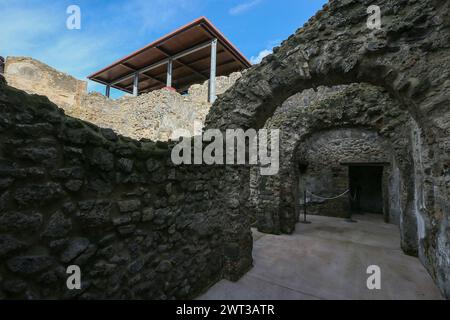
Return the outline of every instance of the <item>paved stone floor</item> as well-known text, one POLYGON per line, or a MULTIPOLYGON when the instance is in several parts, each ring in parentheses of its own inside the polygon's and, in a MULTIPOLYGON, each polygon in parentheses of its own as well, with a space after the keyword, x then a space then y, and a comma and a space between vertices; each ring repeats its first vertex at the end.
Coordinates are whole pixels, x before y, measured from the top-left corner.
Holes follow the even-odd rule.
POLYGON ((404 254, 399 247, 400 240, 398 228, 394 225, 384 223, 379 216, 364 215, 354 217, 359 223, 348 223, 342 219, 314 216, 308 217, 313 223, 309 225, 298 224, 294 234, 281 236, 262 234, 254 231, 254 268, 235 283, 223 279, 198 299, 210 300, 257 299, 265 300, 278 299, 296 300, 301 299, 442 299, 440 293, 427 272, 418 259, 404 254), (378 265, 381 269, 381 290, 368 290, 366 284, 368 276, 366 270, 369 265, 378 265))

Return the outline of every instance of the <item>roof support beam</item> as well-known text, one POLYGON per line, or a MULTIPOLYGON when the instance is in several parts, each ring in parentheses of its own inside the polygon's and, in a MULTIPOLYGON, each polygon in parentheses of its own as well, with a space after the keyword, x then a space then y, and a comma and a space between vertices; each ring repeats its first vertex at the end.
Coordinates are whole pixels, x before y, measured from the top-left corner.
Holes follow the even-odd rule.
POLYGON ((211 57, 210 72, 209 89, 209 93, 208 100, 210 103, 214 103, 216 99, 216 80, 217 58, 217 39, 213 39, 211 43, 211 57))
MULTIPOLYGON (((170 58, 167 58, 161 61, 147 67, 137 70, 136 71, 137 74, 145 73, 146 72, 154 69, 161 66, 168 64, 169 60, 172 59, 173 61, 181 58, 190 54, 201 50, 210 46, 212 41, 208 40, 210 41, 205 42, 174 55, 170 58)), ((134 76, 134 73, 127 75, 111 82, 111 85, 114 85, 131 78, 134 76)))
MULTIPOLYGON (((208 53, 209 54, 205 57, 201 58, 188 63, 184 63, 179 60, 175 61, 182 66, 178 67, 174 66, 173 71, 174 71, 185 66, 190 69, 195 70, 198 72, 197 74, 202 76, 205 80, 209 80, 209 74, 208 76, 205 74, 209 73, 210 68, 205 69, 201 70, 195 69, 190 65, 205 61, 210 59, 210 54, 208 53)), ((222 49, 223 50, 217 50, 217 58, 223 54, 227 52, 226 51, 222 49)), ((159 77, 165 75, 165 73, 166 72, 155 75, 154 77, 159 77)), ((177 81, 181 79, 181 80, 186 78, 186 76, 182 78, 178 78, 177 81)), ((232 60, 232 62, 237 62, 234 60, 232 60)))
POLYGON ((209 78, 201 72, 196 69, 192 67, 187 64, 184 63, 179 60, 177 60, 177 63, 181 64, 182 66, 187 68, 188 69, 192 72, 200 76, 206 80, 207 79, 209 78))
POLYGON ((169 59, 167 66, 167 75, 166 80, 167 78, 166 85, 168 88, 172 87, 172 79, 173 67, 173 63, 172 59, 169 59))
POLYGON ((111 89, 110 85, 106 85, 105 94, 105 96, 109 98, 110 96, 110 87, 111 89))
MULTIPOLYGON (((196 73, 197 74, 206 80, 208 77, 201 72, 187 64, 178 59, 176 62, 182 66, 187 68, 192 72, 196 73)), ((155 48, 167 57, 169 58, 173 55, 160 47, 158 46, 157 46, 155 48)))
MULTIPOLYGON (((223 42, 223 46, 227 47, 231 54, 236 57, 239 62, 240 62, 242 66, 246 67, 250 67, 251 65, 252 64, 248 61, 245 61, 245 62, 241 59, 240 59, 239 55, 237 55, 235 50, 232 49, 235 49, 232 44, 231 45, 228 41, 224 41, 226 42, 223 42), (250 65, 246 66, 246 64, 247 63, 250 65)), ((203 28, 202 31, 209 35, 213 37, 215 37, 215 33, 214 30, 211 30, 209 24, 202 23, 203 28)), ((213 25, 212 28, 215 29, 213 25)), ((245 57, 244 60, 246 60, 245 57)))
MULTIPOLYGON (((161 84, 165 84, 164 82, 157 78, 151 76, 145 73, 143 73, 139 74, 146 78, 157 82, 161 84)), ((124 63, 121 63, 121 65, 134 72, 137 72, 138 70, 124 63)))
MULTIPOLYGON (((237 62, 234 60, 229 60, 228 62, 222 63, 217 67, 222 68, 224 68, 223 67, 237 62)), ((178 81, 183 82, 183 80, 187 79, 191 79, 192 77, 192 75, 188 75, 190 76, 185 76, 181 78, 178 79, 178 81)), ((210 68, 209 66, 208 69, 205 69, 201 71, 203 72, 207 72, 211 69, 210 68)), ((209 60, 209 57, 208 58, 209 60)))
MULTIPOLYGON (((236 63, 236 61, 234 60, 230 60, 226 62, 221 64, 220 65, 219 67, 221 68, 228 65, 236 63)), ((188 75, 190 76, 185 76, 177 79, 177 81, 182 82, 187 79, 192 79, 193 75, 188 75)), ((154 86, 152 87, 148 87, 141 91, 153 90, 154 88, 158 88, 158 86, 154 86)), ((182 91, 183 91, 191 86, 189 84, 187 87, 183 87, 177 88, 177 90, 182 91)), ((209 71, 210 69, 210 67, 207 69, 202 70, 202 73, 205 73, 209 71)), ((177 68, 173 69, 176 70, 176 69, 177 68)))
POLYGON ((132 92, 126 88, 115 85, 113 85, 107 82, 100 80, 101 79, 96 79, 95 81, 104 85, 107 86, 109 85, 111 88, 114 88, 118 90, 124 91, 131 94, 132 92))
POLYGON ((133 96, 137 97, 139 93, 139 74, 137 71, 134 75, 133 88, 133 96))
POLYGON ((145 73, 141 73, 140 75, 150 80, 152 80, 161 84, 163 84, 165 83, 161 80, 155 77, 149 75, 145 73))
POLYGON ((236 63, 236 61, 234 60, 230 60, 230 61, 222 63, 221 63, 219 67, 222 68, 225 66, 227 66, 231 64, 236 63))
MULTIPOLYGON (((190 66, 199 62, 203 62, 203 61, 211 59, 209 53, 208 55, 202 58, 192 61, 185 65, 190 66)), ((226 53, 226 51, 222 49, 223 50, 217 50, 217 57, 221 56, 222 54, 226 53)), ((201 73, 203 73, 203 71, 201 70, 197 70, 201 73)))

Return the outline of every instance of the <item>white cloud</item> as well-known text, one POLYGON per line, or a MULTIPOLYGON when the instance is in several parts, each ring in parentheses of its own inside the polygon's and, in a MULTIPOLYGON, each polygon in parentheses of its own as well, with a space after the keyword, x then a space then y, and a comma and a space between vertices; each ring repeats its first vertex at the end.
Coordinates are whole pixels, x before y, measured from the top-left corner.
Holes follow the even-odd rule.
POLYGON ((229 12, 232 15, 238 15, 243 13, 251 9, 259 4, 263 0, 251 0, 253 1, 248 1, 240 4, 230 9, 229 12))
POLYGON ((250 62, 253 64, 259 64, 262 60, 264 58, 269 55, 273 53, 273 50, 269 49, 263 49, 258 55, 250 57, 250 62))
POLYGON ((68 30, 66 26, 67 14, 64 7, 53 7, 45 5, 32 5, 28 6, 18 1, 15 5, 6 7, 5 16, 0 22, 0 56, 29 56, 39 60, 61 71, 82 79, 100 64, 105 56, 114 49, 114 35, 106 34, 100 37, 97 32, 88 32, 88 30, 68 30))
MULTIPOLYGON (((125 1, 120 5, 109 3, 99 9, 89 6, 81 1, 82 25, 82 30, 67 30, 66 25, 67 16, 65 3, 49 4, 43 3, 39 0, 17 0, 13 2, 9 0, 7 6, 0 5, 2 13, 0 20, 0 56, 30 56, 43 62, 59 70, 70 74, 81 79, 96 70, 109 64, 124 55, 142 46, 160 34, 166 32, 167 25, 173 24, 178 25, 177 20, 190 10, 188 4, 199 0, 131 0, 125 1)), ((0 0, 0 4, 6 3, 6 0, 0 0)))
POLYGON ((273 48, 279 46, 281 42, 281 40, 272 40, 267 43, 266 48, 259 52, 256 56, 252 56, 249 61, 253 64, 258 64, 266 57, 273 53, 273 48))

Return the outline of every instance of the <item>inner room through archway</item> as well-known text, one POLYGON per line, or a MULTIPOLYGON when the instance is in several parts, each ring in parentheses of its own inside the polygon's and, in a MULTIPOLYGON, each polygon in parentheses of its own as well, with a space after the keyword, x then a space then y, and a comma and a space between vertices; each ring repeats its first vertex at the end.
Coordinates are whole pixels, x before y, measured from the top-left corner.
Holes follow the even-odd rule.
POLYGON ((385 168, 389 163, 345 163, 341 165, 348 166, 350 212, 353 214, 374 214, 384 217, 385 222, 389 222, 389 213, 387 209, 390 204, 384 205, 385 198, 388 192, 388 183, 387 179, 383 179, 385 168))

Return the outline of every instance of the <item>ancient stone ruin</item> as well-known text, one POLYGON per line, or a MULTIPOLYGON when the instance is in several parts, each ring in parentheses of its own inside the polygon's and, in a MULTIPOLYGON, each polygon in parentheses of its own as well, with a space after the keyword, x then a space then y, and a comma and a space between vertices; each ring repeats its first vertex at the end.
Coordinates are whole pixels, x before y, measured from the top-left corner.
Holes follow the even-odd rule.
MULTIPOLYGON (((403 251, 420 259, 445 297, 450 298, 450 234, 449 217, 450 185, 450 90, 450 5, 448 1, 401 1, 379 0, 376 4, 383 7, 383 29, 368 30, 366 9, 373 1, 332 0, 260 64, 253 67, 216 101, 206 117, 206 128, 278 128, 282 129, 280 174, 262 177, 251 166, 175 166, 170 159, 171 142, 139 141, 116 134, 113 130, 68 116, 46 98, 25 93, 0 82, 0 275, 3 285, 0 290, 1 298, 88 298, 179 299, 194 298, 222 278, 237 280, 252 267, 252 225, 267 233, 291 233, 299 219, 303 190, 330 197, 357 180, 347 179, 362 166, 376 163, 374 172, 383 194, 377 209, 385 220, 398 225, 403 251), (66 291, 65 267, 74 263, 85 269, 82 291, 66 291)), ((324 202, 309 195, 307 200, 316 214, 343 216, 349 211, 349 203, 340 199, 324 202)))
MULTIPOLYGON (((448 3, 437 1, 383 1, 376 4, 384 7, 386 23, 382 30, 369 30, 365 23, 365 9, 370 1, 331 1, 328 5, 285 42, 259 65, 253 68, 216 102, 207 118, 207 126, 212 127, 260 128, 281 104, 291 96, 310 88, 358 83, 365 84, 367 93, 359 95, 347 89, 312 108, 297 111, 306 113, 302 129, 298 132, 297 149, 302 147, 302 140, 323 129, 328 130, 345 127, 370 130, 388 136, 395 160, 392 172, 399 170, 400 180, 399 192, 392 195, 399 198, 398 209, 393 206, 392 213, 400 211, 400 225, 403 251, 412 254, 417 254, 434 278, 444 294, 449 295, 449 268, 450 258, 448 214, 449 184, 448 180, 449 168, 449 127, 450 117, 448 92, 449 86, 448 3), (344 107, 342 103, 347 95, 352 97, 344 107), (368 103, 361 103, 368 94, 368 103), (386 99, 392 100, 383 106, 386 99), (398 155, 396 151, 404 149, 398 155)), ((271 232, 291 232, 297 219, 293 190, 295 174, 288 179, 275 176, 267 183, 272 185, 276 199, 263 204, 264 218, 257 211, 252 215, 260 216, 259 223, 271 232)), ((282 167, 291 169, 295 164, 291 162, 282 167)), ((248 170, 242 174, 242 179, 248 179, 248 170)))
MULTIPOLYGON (((174 91, 164 89, 158 90, 135 97, 128 95, 116 100, 110 99, 96 92, 87 93, 87 83, 55 69, 37 60, 26 57, 8 57, 6 61, 5 78, 10 86, 23 90, 31 94, 45 95, 54 103, 64 110, 66 114, 92 123, 100 127, 113 129, 117 133, 135 139, 150 139, 156 141, 168 141, 175 129, 187 129, 193 136, 194 132, 193 121, 204 122, 211 105, 208 101, 208 82, 192 85, 188 90, 187 94, 182 95, 174 91)), ((241 72, 235 72, 227 76, 217 77, 216 82, 217 95, 223 94, 241 76, 241 72)))

